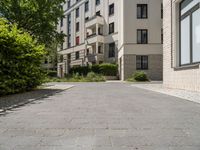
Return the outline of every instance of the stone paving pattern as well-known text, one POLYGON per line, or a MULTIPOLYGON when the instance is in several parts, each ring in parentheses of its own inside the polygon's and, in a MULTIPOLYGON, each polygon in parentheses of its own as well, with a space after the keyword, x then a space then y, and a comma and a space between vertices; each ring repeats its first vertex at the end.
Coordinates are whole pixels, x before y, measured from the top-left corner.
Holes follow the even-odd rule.
POLYGON ((174 97, 153 92, 137 88, 125 83, 77 83, 73 88, 39 100, 8 112, 0 117, 0 150, 200 150, 200 105, 195 103, 174 97))
POLYGON ((195 102, 200 103, 200 92, 190 91, 186 90, 178 89, 167 88, 163 86, 162 82, 152 82, 147 84, 145 83, 138 84, 134 84, 131 86, 136 87, 143 89, 150 90, 152 91, 161 93, 173 96, 184 99, 195 102))

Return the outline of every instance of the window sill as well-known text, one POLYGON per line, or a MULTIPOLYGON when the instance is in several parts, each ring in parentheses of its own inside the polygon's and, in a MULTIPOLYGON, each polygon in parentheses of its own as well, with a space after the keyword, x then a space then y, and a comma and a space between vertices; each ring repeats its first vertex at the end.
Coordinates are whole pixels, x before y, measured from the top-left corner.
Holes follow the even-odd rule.
POLYGON ((198 64, 194 64, 183 66, 178 67, 174 67, 174 71, 188 70, 191 69, 199 69, 199 64, 200 66, 199 62, 198 64))
POLYGON ((136 18, 139 20, 147 20, 148 18, 149 17, 145 18, 136 18))
POLYGON ((137 69, 135 70, 142 71, 146 71, 150 69, 137 69))

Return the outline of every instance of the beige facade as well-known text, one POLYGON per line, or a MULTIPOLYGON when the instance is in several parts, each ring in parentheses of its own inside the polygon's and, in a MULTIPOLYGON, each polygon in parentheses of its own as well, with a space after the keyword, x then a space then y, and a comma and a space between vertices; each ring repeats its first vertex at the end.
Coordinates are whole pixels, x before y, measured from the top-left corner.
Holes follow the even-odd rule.
POLYGON ((64 57, 63 62, 58 63, 58 77, 62 74, 67 73, 69 68, 75 66, 83 66, 102 63, 102 62, 115 63, 119 63, 119 72, 121 80, 125 80, 132 75, 135 71, 139 71, 141 70, 146 72, 152 80, 162 80, 162 25, 161 10, 162 4, 161 0, 148 1, 134 0, 78 0, 70 0, 70 7, 68 7, 69 1, 67 0, 64 8, 66 17, 63 21, 63 23, 58 26, 58 30, 67 34, 65 41, 61 49, 58 49, 58 53, 64 57), (145 43, 138 43, 138 37, 142 36, 141 41, 146 39, 145 43), (79 16, 77 18, 77 8, 79 12, 79 16), (79 44, 77 44, 77 37, 79 37, 79 44), (69 25, 69 14, 71 16, 69 25), (79 28, 77 31, 77 24, 79 24, 79 28), (113 25, 115 29, 112 29, 113 25), (70 36, 68 35, 70 30, 70 36), (137 59, 141 57, 141 60, 137 59), (88 10, 85 8, 88 7, 88 10))
POLYGON ((199 0, 195 0, 191 1, 187 0, 183 1, 179 0, 164 0, 164 30, 164 49, 163 53, 164 65, 164 86, 170 88, 176 88, 189 90, 196 91, 200 91, 200 70, 198 62, 194 62, 194 58, 199 58, 200 56, 199 49, 197 49, 197 53, 193 54, 190 54, 196 52, 195 48, 199 46, 200 49, 200 22, 195 23, 200 17, 199 0), (191 35, 185 36, 187 32, 187 26, 185 27, 187 19, 191 15, 189 14, 193 15, 192 25, 188 27, 188 31, 193 31, 191 35), (187 48, 186 44, 189 43, 193 46, 187 48), (188 57, 189 63, 185 64, 188 57), (188 49, 188 54, 184 55, 188 49), (179 18, 183 15, 184 17, 179 18), (192 38, 189 36, 193 35, 192 38))
POLYGON ((120 42, 119 40, 120 46, 118 57, 119 57, 119 62, 121 65, 120 69, 121 79, 124 80, 131 76, 135 71, 139 71, 141 70, 147 73, 151 80, 161 80, 162 78, 162 23, 162 19, 161 12, 162 2, 161 0, 147 1, 133 0, 135 1, 129 0, 125 0, 127 1, 123 1, 123 13, 122 13, 120 25, 123 29, 120 33, 120 42), (139 56, 148 56, 148 68, 144 69, 137 69, 137 64, 136 57, 139 56), (138 13, 137 6, 141 4, 147 4, 147 18, 138 18, 137 13, 138 13), (147 42, 143 44, 138 44, 138 35, 137 31, 141 29, 147 30, 147 42))

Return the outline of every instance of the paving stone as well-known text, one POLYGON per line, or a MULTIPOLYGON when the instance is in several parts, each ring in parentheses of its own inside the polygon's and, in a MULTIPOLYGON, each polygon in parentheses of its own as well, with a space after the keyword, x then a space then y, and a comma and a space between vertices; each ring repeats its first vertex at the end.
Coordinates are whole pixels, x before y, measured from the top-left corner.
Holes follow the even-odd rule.
MULTIPOLYGON (((0 150, 30 150, 34 149, 41 150, 199 150, 200 144, 200 105, 195 103, 174 97, 134 87, 130 84, 110 82, 111 83, 74 83, 75 87, 69 90, 61 92, 39 100, 9 111, 0 117, 0 150)), ((66 87, 68 83, 59 83, 62 87, 66 87)))

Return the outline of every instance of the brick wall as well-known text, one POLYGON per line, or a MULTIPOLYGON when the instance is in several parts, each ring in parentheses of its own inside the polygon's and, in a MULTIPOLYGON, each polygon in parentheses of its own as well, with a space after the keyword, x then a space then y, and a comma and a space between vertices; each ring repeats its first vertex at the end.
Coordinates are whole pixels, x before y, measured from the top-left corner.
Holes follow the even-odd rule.
POLYGON ((196 91, 200 91, 200 71, 199 66, 194 67, 190 67, 178 69, 176 64, 178 57, 178 49, 175 44, 178 44, 177 40, 176 29, 175 31, 176 25, 175 26, 176 22, 174 21, 179 19, 174 19, 176 15, 176 8, 171 11, 171 6, 173 7, 172 8, 175 8, 176 0, 172 0, 172 6, 171 4, 171 0, 164 0, 163 4, 164 8, 164 18, 163 22, 164 26, 163 25, 164 33, 163 56, 163 65, 164 73, 163 71, 164 76, 164 80, 163 82, 165 87, 172 88, 176 88, 189 90, 196 91))
MULTIPOLYGON (((144 70, 144 72, 146 72, 148 76, 151 80, 162 80, 162 55, 148 55, 149 67, 148 65, 149 69, 148 70, 144 70)), ((124 78, 125 80, 130 77, 130 76, 134 74, 134 72, 139 71, 137 70, 136 69, 136 55, 132 55, 130 54, 128 55, 124 55, 123 58, 124 62, 123 60, 123 72, 124 78)))

